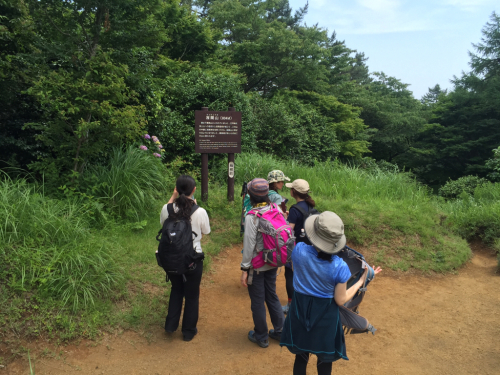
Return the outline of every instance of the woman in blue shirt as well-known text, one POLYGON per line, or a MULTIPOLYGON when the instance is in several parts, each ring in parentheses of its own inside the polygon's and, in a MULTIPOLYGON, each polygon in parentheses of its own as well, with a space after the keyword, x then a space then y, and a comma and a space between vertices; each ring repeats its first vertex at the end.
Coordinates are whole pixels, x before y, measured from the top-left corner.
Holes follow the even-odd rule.
MULTIPOLYGON (((366 278, 366 271, 357 283, 347 289, 346 284, 351 275, 347 264, 336 255, 346 244, 343 221, 335 213, 327 211, 321 214, 309 216, 304 223, 305 232, 312 245, 302 242, 297 244, 292 253, 292 259, 294 271, 293 285, 295 290, 293 300, 283 328, 280 345, 288 348, 290 352, 296 355, 293 375, 305 375, 309 357, 312 352, 318 356, 317 368, 319 375, 331 374, 333 362, 341 358, 347 360, 344 335, 338 307, 351 299, 363 284, 366 278)), ((381 272, 381 268, 376 268, 375 273, 381 272)))

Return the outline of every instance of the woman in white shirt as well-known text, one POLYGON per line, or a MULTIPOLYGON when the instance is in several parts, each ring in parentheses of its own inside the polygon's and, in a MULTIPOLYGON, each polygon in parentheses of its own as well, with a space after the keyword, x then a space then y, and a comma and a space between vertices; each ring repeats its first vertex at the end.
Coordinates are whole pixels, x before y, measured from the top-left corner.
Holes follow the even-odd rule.
MULTIPOLYGON (((191 341, 197 333, 197 324, 199 313, 199 302, 200 286, 203 268, 203 262, 199 262, 191 269, 182 275, 172 274, 167 275, 170 280, 172 285, 169 302, 168 313, 165 323, 165 331, 170 334, 178 329, 183 301, 185 302, 182 325, 183 341, 191 341)), ((196 189, 196 182, 191 176, 183 175, 176 180, 176 187, 168 203, 163 206, 160 216, 160 223, 163 227, 164 222, 169 216, 168 206, 172 204, 171 211, 176 218, 190 218, 192 230, 196 235, 195 237, 193 233, 193 245, 196 252, 202 253, 201 242, 202 234, 206 234, 210 233, 210 228, 208 216, 206 210, 200 207, 191 215, 192 208, 196 203, 194 196, 196 189)))

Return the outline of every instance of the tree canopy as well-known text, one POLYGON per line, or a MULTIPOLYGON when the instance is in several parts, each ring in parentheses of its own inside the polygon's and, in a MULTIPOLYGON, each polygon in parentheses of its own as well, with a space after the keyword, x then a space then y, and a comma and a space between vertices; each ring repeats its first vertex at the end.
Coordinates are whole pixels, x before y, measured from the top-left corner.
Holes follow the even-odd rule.
POLYGON ((497 13, 493 13, 470 57, 471 71, 453 79, 454 88, 448 92, 435 85, 420 101, 414 97, 407 84, 382 72, 370 72, 366 54, 347 46, 334 31, 303 22, 309 5, 293 10, 287 0, 118 0, 0 0, 0 139, 0 167, 12 166, 31 169, 56 185, 67 183, 77 184, 86 167, 106 161, 112 147, 137 143, 144 132, 160 135, 165 147, 164 162, 170 162, 180 156, 186 161, 197 165, 199 158, 194 152, 194 110, 206 107, 217 110, 235 107, 243 113, 243 150, 266 152, 307 163, 336 159, 358 163, 367 155, 410 169, 424 182, 437 185, 466 174, 477 174, 485 178, 492 170, 485 165, 499 145, 500 71, 500 22, 497 13))

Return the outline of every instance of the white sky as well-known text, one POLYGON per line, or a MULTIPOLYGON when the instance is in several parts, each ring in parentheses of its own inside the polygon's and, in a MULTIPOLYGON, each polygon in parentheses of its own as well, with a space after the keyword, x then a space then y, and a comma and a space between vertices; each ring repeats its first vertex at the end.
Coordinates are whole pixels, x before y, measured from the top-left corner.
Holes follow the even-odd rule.
MULTIPOLYGON (((338 40, 345 40, 347 47, 363 52, 370 59, 366 62, 371 72, 382 71, 410 85, 410 89, 418 99, 427 92, 428 88, 438 84, 443 88, 451 88, 450 80, 455 75, 459 76, 462 71, 469 71, 468 51, 473 50, 472 43, 480 42, 482 29, 493 11, 499 12, 499 0, 371 0, 309 0, 309 11, 304 21, 309 25, 317 24, 331 32, 336 31, 338 40)), ((295 10, 305 5, 306 0, 290 0, 291 7, 295 10)))

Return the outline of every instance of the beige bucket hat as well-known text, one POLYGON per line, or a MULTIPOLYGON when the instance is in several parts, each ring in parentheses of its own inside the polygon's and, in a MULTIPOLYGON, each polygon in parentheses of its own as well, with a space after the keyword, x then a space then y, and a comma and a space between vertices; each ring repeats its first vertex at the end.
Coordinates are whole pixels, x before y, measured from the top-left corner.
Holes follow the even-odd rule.
POLYGON ((305 231, 308 238, 317 249, 329 254, 335 254, 342 250, 346 244, 346 238, 344 234, 344 225, 340 217, 333 212, 326 211, 318 215, 312 215, 307 218, 304 224, 305 231))

